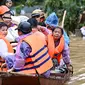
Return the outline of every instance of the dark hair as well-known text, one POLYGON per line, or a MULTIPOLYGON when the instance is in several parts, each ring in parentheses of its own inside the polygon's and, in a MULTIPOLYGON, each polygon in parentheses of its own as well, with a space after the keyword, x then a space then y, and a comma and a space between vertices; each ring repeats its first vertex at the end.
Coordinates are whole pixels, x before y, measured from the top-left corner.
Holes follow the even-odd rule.
POLYGON ((3 0, 2 3, 2 5, 4 5, 10 1, 14 2, 13 1, 15 0, 3 0))
POLYGON ((52 33, 55 29, 59 28, 60 29, 62 34, 63 34, 63 28, 59 26, 57 26, 57 27, 52 29, 52 33))
POLYGON ((32 28, 35 27, 37 27, 38 23, 36 19, 35 18, 31 18, 26 21, 30 23, 32 28))
POLYGON ((5 22, 0 22, 0 29, 4 26, 8 27, 7 24, 3 23, 5 22))

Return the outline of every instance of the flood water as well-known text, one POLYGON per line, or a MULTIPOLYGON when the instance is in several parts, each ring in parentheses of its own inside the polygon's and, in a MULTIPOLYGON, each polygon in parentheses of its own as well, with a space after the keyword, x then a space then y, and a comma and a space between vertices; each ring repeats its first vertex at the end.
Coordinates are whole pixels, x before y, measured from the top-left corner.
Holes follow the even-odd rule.
POLYGON ((66 85, 85 85, 85 40, 82 40, 82 38, 74 37, 71 38, 70 47, 70 55, 73 67, 74 67, 74 72, 73 77, 71 77, 70 81, 68 81, 66 85))

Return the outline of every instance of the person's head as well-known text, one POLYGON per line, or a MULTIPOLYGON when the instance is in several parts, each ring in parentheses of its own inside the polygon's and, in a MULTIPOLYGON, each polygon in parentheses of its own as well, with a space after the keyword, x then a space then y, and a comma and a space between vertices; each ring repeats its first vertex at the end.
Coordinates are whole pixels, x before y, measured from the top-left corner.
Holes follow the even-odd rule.
POLYGON ((37 28, 38 23, 36 19, 35 18, 31 18, 29 19, 28 20, 28 21, 31 25, 32 28, 37 28))
POLYGON ((6 0, 5 3, 5 4, 9 9, 13 4, 12 0, 6 0))
POLYGON ((58 25, 58 18, 55 13, 54 11, 53 13, 52 13, 46 18, 45 23, 47 28, 51 30, 57 27, 58 25))
POLYGON ((17 29, 18 31, 19 37, 21 35, 30 33, 32 31, 31 24, 29 22, 25 21, 24 22, 20 22, 20 24, 19 24, 17 29))
POLYGON ((39 22, 43 22, 45 19, 44 12, 42 10, 38 9, 37 9, 33 11, 31 17, 33 18, 37 18, 35 19, 39 22))
POLYGON ((55 41, 56 40, 60 39, 63 34, 63 28, 58 26, 52 30, 52 34, 55 41))
POLYGON ((1 6, 0 7, 0 20, 4 22, 9 26, 11 23, 11 16, 10 9, 7 7, 3 5, 1 6))
POLYGON ((7 31, 8 27, 4 22, 0 22, 0 34, 4 36, 4 38, 7 34, 7 31))

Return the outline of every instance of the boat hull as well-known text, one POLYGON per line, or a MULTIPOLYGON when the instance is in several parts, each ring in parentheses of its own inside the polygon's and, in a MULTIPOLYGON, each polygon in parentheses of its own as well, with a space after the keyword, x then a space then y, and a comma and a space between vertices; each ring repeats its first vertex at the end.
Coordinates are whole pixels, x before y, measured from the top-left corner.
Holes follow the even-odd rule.
POLYGON ((66 73, 58 74, 53 73, 55 74, 50 74, 52 75, 48 78, 46 78, 42 76, 39 76, 35 75, 37 76, 32 75, 34 76, 30 75, 24 75, 12 73, 2 72, 0 72, 0 85, 63 85, 68 79, 69 81, 70 75, 70 73, 69 72, 65 74, 66 73))

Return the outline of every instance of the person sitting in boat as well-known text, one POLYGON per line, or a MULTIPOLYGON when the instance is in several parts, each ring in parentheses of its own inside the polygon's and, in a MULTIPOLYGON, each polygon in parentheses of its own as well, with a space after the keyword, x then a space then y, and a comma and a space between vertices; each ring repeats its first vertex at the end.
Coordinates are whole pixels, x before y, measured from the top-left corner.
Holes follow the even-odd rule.
POLYGON ((53 62, 56 64, 53 66, 57 67, 61 67, 65 64, 67 67, 68 69, 70 67, 71 63, 71 62, 69 54, 69 47, 65 41, 64 39, 63 32, 63 28, 57 26, 56 28, 52 29, 52 34, 49 34, 47 37, 48 46, 48 50, 49 54, 53 60, 53 62), (56 59, 56 60, 55 61, 55 59, 56 59))
POLYGON ((6 39, 7 39, 11 42, 15 42, 17 37, 18 37, 18 35, 17 30, 15 30, 17 27, 17 25, 12 22, 10 10, 7 6, 3 5, 1 6, 0 7, 0 22, 3 22, 7 24, 8 26, 8 33, 6 37, 6 39))
POLYGON ((13 53, 13 49, 9 41, 5 38, 7 34, 8 27, 4 22, 0 22, 0 66, 3 62, 4 64, 4 60, 7 55, 12 55, 13 53))
POLYGON ((50 55, 49 57, 47 46, 44 39, 40 36, 36 35, 36 33, 33 33, 31 32, 32 30, 30 23, 25 21, 26 22, 21 22, 18 27, 18 32, 19 36, 20 36, 18 40, 19 40, 18 46, 17 47, 15 55, 11 56, 6 56, 6 64, 9 70, 7 71, 10 72, 12 71, 19 72, 26 74, 34 74, 39 73, 37 74, 42 74, 47 77, 49 77, 50 73, 50 69, 54 66, 53 65, 50 55))
MULTIPOLYGON (((45 23, 47 28, 51 31, 52 31, 52 29, 56 28, 58 25, 58 21, 59 23, 58 18, 55 12, 53 12, 46 18, 45 23)), ((67 34, 63 28, 64 33, 64 37, 65 41, 68 45, 70 44, 70 40, 67 34)))

